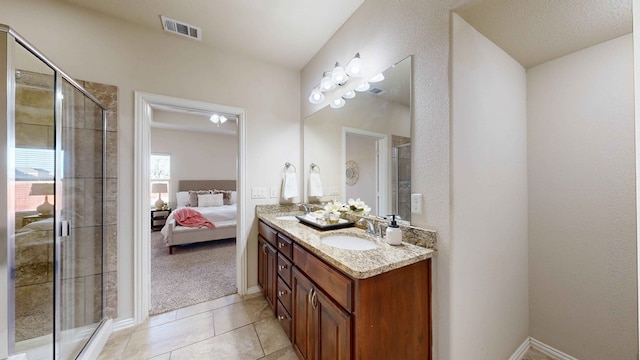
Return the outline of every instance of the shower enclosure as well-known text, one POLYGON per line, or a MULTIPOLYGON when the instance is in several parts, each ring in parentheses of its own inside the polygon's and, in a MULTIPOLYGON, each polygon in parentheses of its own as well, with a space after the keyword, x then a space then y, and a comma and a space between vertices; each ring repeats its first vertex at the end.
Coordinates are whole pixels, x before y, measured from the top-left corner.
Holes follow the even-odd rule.
POLYGON ((393 137, 392 160, 392 210, 394 214, 398 214, 402 220, 411 221, 411 147, 410 138, 395 136, 393 137))
POLYGON ((0 136, 2 156, 6 161, 0 179, 1 190, 0 223, 0 295, 0 358, 26 352, 29 359, 68 359, 83 358, 92 348, 92 337, 111 323, 105 318, 104 267, 104 216, 103 211, 105 180, 105 108, 90 94, 9 27, 0 24, 0 82, 6 85, 0 89, 0 110, 2 118, 0 136))

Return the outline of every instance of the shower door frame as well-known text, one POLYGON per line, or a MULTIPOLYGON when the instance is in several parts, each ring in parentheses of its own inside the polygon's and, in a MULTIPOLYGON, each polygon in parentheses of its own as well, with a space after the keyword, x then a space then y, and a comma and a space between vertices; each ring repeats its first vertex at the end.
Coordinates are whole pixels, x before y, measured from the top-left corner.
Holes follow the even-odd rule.
MULTIPOLYGON (((106 107, 97 99, 51 61, 46 56, 10 27, 0 23, 0 58, 0 65, 3 69, 0 73, 0 82, 6 84, 0 88, 0 112, 6 120, 4 126, 0 126, 0 138, 3 146, 0 146, 0 157, 6 159, 6 166, 0 168, 0 187, 5 194, 5 203, 0 205, 0 293, 5 293, 5 297, 0 296, 0 319, 6 318, 6 322, 0 321, 0 358, 9 358, 15 351, 15 278, 14 269, 15 237, 15 215, 12 209, 16 208, 13 188, 15 184, 15 164, 14 160, 15 138, 15 78, 10 78, 15 71, 13 61, 15 43, 21 46, 53 70, 55 74, 55 104, 54 109, 55 141, 55 194, 62 194, 62 184, 61 147, 62 121, 61 92, 63 79, 102 109, 102 131, 106 133, 106 107)), ((60 266, 61 208, 57 202, 55 210, 54 272, 54 311, 53 352, 55 359, 60 359, 60 297, 61 271, 60 266)), ((103 315, 102 318, 81 350, 77 359, 94 358, 105 343, 112 329, 112 321, 103 315)), ((106 303, 106 294, 104 290, 104 281, 106 250, 104 245, 105 233, 103 219, 102 234, 103 243, 102 250, 102 285, 102 309, 106 303)), ((104 166, 104 158, 106 151, 105 133, 102 138, 103 164, 102 205, 106 194, 106 166, 104 166)))

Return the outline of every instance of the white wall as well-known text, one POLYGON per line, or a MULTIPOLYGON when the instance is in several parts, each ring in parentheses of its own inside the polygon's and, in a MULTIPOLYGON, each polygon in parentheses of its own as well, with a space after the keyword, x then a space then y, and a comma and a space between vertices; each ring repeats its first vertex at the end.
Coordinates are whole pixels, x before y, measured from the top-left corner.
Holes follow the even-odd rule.
POLYGON ((236 179, 237 148, 237 136, 220 134, 152 128, 151 133, 151 153, 171 154, 171 174, 169 203, 175 208, 177 203, 175 194, 178 189, 179 180, 219 180, 236 179))
MULTIPOLYGON (((73 77, 118 86, 119 94, 118 113, 119 189, 118 216, 118 311, 120 319, 132 318, 133 314, 134 260, 133 216, 134 116, 134 91, 142 91, 237 107, 246 109, 247 162, 246 166, 247 188, 279 186, 284 163, 288 161, 297 165, 301 164, 300 129, 300 76, 298 70, 285 68, 225 51, 218 51, 202 46, 199 42, 165 33, 160 29, 152 31, 58 1, 42 0, 2 1, 0 5, 0 23, 8 24, 73 77)), ((248 238, 246 251, 248 262, 248 286, 257 285, 257 232, 255 224, 255 204, 276 203, 277 199, 260 199, 249 199, 242 210, 246 213, 248 238)))
POLYGON ((529 218, 529 261, 531 317, 530 336, 581 360, 598 359, 634 359, 638 350, 637 311, 634 138, 633 59, 632 36, 627 35, 549 62, 528 70, 529 218))
POLYGON ((528 336, 529 321, 528 305, 527 220, 526 74, 523 67, 454 13, 452 26, 451 109, 451 188, 452 206, 450 295, 451 309, 451 342, 451 359, 508 359, 528 336))

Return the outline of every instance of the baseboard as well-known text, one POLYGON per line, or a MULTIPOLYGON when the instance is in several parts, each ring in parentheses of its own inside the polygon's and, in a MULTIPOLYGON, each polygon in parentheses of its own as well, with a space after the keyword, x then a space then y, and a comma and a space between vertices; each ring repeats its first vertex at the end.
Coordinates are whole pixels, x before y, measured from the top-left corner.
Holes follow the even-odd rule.
POLYGON ((8 360, 27 360, 27 355, 23 353, 20 354, 9 356, 8 360))
POLYGON ((261 287, 257 285, 256 285, 247 289, 247 291, 246 295, 250 295, 258 293, 262 291, 261 287))
POLYGON ((530 341, 531 347, 544 354, 556 360, 579 360, 575 358, 556 349, 535 339, 530 337, 529 339, 530 341))
POLYGON ((120 320, 114 323, 113 328, 113 332, 132 327, 136 325, 135 323, 135 319, 133 318, 130 318, 126 319, 120 320))
POLYGON ((521 360, 527 352, 529 350, 531 343, 530 344, 530 339, 531 338, 527 337, 514 353, 514 354, 510 356, 508 360, 521 360))

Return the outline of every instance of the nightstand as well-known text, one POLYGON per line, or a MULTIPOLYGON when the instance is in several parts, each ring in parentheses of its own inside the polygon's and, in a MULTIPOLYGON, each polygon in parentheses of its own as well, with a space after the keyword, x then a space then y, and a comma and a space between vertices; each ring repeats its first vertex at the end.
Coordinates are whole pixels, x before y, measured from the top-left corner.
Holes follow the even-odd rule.
POLYGON ((161 230, 162 228, 165 224, 168 217, 172 210, 173 209, 163 210, 152 209, 151 212, 151 229, 155 231, 156 230, 161 230))

